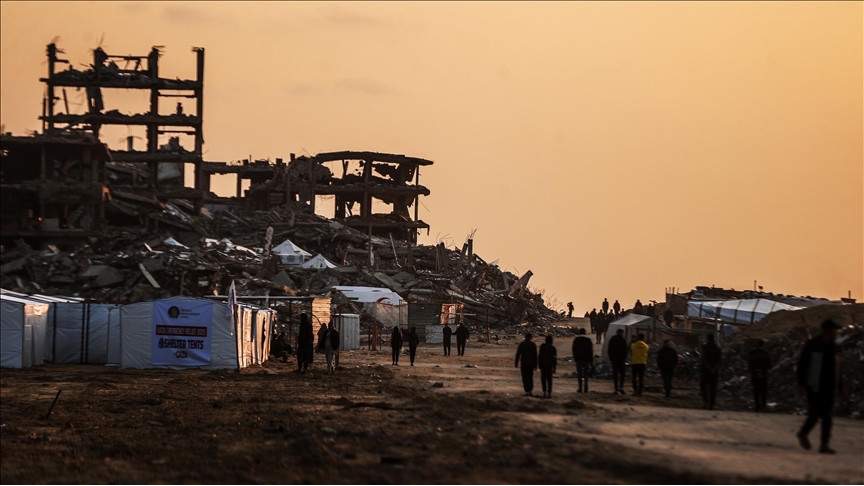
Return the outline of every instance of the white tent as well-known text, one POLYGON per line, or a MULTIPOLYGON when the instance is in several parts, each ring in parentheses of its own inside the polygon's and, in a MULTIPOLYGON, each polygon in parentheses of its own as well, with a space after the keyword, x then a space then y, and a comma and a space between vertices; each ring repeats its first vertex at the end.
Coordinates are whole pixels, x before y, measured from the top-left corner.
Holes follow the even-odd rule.
POLYGON ((334 286, 333 290, 340 293, 350 300, 359 303, 366 312, 387 327, 397 326, 404 327, 408 322, 408 303, 394 291, 386 288, 355 286, 334 286))
POLYGON ((121 332, 120 363, 123 368, 170 368, 179 369, 192 367, 208 369, 232 368, 237 369, 263 362, 269 354, 273 312, 269 310, 246 305, 231 306, 227 303, 213 300, 185 297, 175 297, 149 302, 144 302, 122 306, 120 313, 121 332))
POLYGON ((287 239, 271 250, 272 254, 279 256, 283 264, 290 265, 300 265, 304 262, 306 258, 313 256, 289 240, 287 239))
POLYGON ((61 364, 120 364, 120 306, 112 304, 58 302, 53 305, 53 311, 48 319, 47 346, 46 358, 49 362, 61 364))
POLYGON ((45 351, 45 338, 47 318, 51 304, 26 298, 4 294, 0 294, 0 368, 26 368, 36 365, 42 364, 45 351))
POLYGON ((316 256, 308 260, 300 265, 301 268, 308 269, 325 269, 336 268, 337 266, 329 261, 322 254, 317 254, 316 256))
POLYGON ((781 310, 798 310, 802 308, 769 299, 756 298, 758 299, 739 299, 715 301, 689 301, 687 305, 687 317, 715 319, 734 324, 751 324, 759 321, 771 313, 781 310))
POLYGON ((653 329, 666 326, 653 318, 648 316, 633 313, 629 313, 610 323, 604 338, 602 345, 602 358, 608 360, 608 343, 612 336, 616 335, 619 329, 624 329, 624 336, 628 343, 635 336, 640 333, 646 334, 650 333, 653 329))

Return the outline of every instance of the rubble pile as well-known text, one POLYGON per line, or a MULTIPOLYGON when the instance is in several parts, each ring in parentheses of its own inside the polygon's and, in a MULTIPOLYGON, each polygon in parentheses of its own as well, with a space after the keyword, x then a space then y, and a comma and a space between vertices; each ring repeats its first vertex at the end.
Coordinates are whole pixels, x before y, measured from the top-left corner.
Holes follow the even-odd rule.
POLYGON ((848 305, 822 305, 796 311, 783 311, 774 313, 756 325, 743 330, 724 344, 724 375, 727 379, 721 384, 722 389, 729 398, 740 402, 742 406, 752 406, 752 391, 746 359, 755 339, 763 339, 773 362, 769 383, 769 403, 774 410, 804 412, 805 402, 798 391, 795 369, 803 343, 812 336, 817 335, 822 321, 830 317, 843 327, 838 333, 839 357, 841 376, 847 395, 836 400, 836 414, 864 419, 864 304, 848 305))
POLYGON ((463 302, 466 322, 475 325, 548 324, 559 316, 545 305, 541 296, 526 288, 532 272, 519 277, 473 254, 473 240, 469 239, 461 249, 447 248, 443 245, 413 245, 407 242, 370 236, 336 221, 316 215, 299 206, 262 211, 227 205, 205 208, 198 216, 186 200, 158 201, 151 196, 115 191, 111 210, 122 207, 122 214, 142 223, 138 225, 110 225, 78 244, 37 250, 20 241, 3 249, 0 259, 0 279, 1 287, 23 292, 75 296, 106 303, 124 303, 176 295, 225 295, 232 280, 241 295, 321 295, 337 285, 388 287, 410 302, 463 302), (286 265, 268 250, 286 238, 313 255, 320 254, 338 267, 327 269, 306 269, 296 265, 286 265))

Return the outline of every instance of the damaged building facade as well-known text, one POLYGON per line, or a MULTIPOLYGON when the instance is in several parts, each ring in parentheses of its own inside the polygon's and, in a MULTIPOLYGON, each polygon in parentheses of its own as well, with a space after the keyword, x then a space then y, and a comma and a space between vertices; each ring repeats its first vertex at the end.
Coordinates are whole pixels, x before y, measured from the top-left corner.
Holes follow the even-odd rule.
MULTIPOLYGON (((119 304, 175 296, 225 296, 232 281, 241 295, 296 297, 333 296, 339 286, 383 288, 397 292, 414 309, 426 306, 430 326, 453 320, 448 309, 459 308, 458 320, 477 326, 551 322, 559 316, 527 287, 532 272, 519 276, 502 270, 474 253, 473 235, 459 247, 419 244, 418 232, 430 230, 420 213, 420 200, 431 191, 421 184, 421 169, 434 165, 431 160, 400 154, 365 151, 341 151, 271 160, 211 161, 203 160, 204 49, 194 48, 196 79, 171 79, 159 71, 160 48, 154 48, 146 55, 113 55, 96 48, 89 68, 77 71, 54 44, 47 47, 48 67, 41 134, 23 137, 3 133, 0 166, 3 186, 1 275, 3 288, 21 292, 75 296, 98 302, 119 304), (129 114, 104 108, 103 90, 133 90, 149 94, 150 108, 146 113, 129 114), (132 139, 117 149, 104 143, 103 128, 109 125, 146 127, 146 150, 137 150, 132 139), (228 198, 210 190, 218 177, 229 173, 236 177, 236 191, 228 198), (68 89, 84 89, 87 101, 85 113, 71 113, 67 97, 68 89), (303 262, 288 263, 272 250, 287 241, 301 250, 303 262), (160 100, 177 97, 192 101, 196 107, 187 114, 180 103, 170 114, 160 110, 160 100), (194 178, 183 183, 183 163, 194 166, 194 178)), ((362 306, 336 298, 334 312, 363 315, 362 306)), ((424 324, 408 316, 400 323, 424 324)))

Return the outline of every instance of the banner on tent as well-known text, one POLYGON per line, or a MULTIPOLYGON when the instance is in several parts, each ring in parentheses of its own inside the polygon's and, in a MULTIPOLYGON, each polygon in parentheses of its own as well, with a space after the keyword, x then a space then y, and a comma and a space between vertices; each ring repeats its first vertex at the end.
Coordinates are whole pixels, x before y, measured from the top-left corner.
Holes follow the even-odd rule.
POLYGON ((212 303, 202 301, 191 301, 184 299, 170 299, 154 302, 154 314, 152 349, 152 365, 193 367, 209 365, 211 361, 212 321, 212 303))

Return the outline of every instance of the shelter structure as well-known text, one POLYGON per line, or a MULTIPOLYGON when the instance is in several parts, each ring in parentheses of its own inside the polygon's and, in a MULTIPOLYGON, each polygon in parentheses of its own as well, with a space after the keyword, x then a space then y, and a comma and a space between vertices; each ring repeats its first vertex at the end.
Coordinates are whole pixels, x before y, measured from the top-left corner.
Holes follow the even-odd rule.
POLYGON ((287 239, 272 249, 271 253, 279 257, 281 262, 286 265, 302 265, 312 254, 306 251, 287 239))
POLYGON ((121 306, 121 366, 127 368, 169 368, 238 369, 265 362, 269 353, 273 311, 242 304, 233 305, 215 300, 185 297, 176 297, 121 306))
POLYGON ((300 265, 301 268, 308 269, 328 269, 337 268, 337 266, 328 260, 320 253, 300 265))
POLYGON ((601 355, 604 360, 608 360, 608 345, 609 339, 617 333, 619 329, 624 330, 624 336, 628 343, 632 338, 641 333, 647 336, 651 335, 658 327, 665 327, 665 325, 653 318, 648 316, 632 313, 628 313, 616 320, 611 322, 607 330, 606 337, 603 341, 602 346, 602 353, 601 355))
POLYGON ((48 313, 51 304, 26 298, 9 295, 2 293, 0 297, 0 368, 27 368, 43 363, 45 352, 45 339, 48 313))
POLYGON ((691 299, 687 304, 687 316, 691 318, 710 319, 715 319, 727 324, 744 325, 752 324, 761 320, 771 313, 782 310, 798 310, 802 308, 774 300, 761 298, 749 299, 713 300, 700 301, 691 299))
POLYGON ((388 328, 395 326, 406 327, 408 323, 408 303, 395 292, 387 288, 379 287, 349 286, 334 286, 332 291, 339 296, 335 300, 352 304, 366 314, 388 328))

